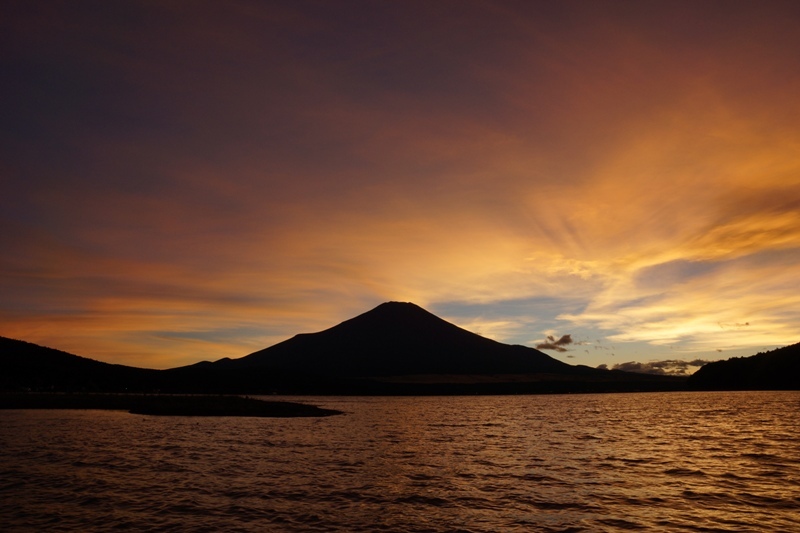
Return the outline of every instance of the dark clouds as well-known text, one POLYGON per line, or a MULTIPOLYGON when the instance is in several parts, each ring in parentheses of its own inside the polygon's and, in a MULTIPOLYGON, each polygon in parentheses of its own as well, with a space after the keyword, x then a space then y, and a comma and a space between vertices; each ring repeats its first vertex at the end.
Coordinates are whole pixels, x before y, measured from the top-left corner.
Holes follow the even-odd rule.
POLYGON ((566 334, 557 339, 552 335, 548 335, 546 338, 546 342, 542 343, 536 345, 536 348, 542 350, 554 350, 560 352, 566 352, 567 350, 566 346, 573 344, 573 341, 570 334, 566 334))

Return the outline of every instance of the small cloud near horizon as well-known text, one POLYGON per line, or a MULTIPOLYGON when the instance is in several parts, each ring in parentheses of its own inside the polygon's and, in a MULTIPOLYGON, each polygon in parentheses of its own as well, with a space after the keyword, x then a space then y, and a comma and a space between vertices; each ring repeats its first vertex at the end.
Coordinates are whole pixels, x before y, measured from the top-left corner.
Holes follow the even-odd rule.
POLYGON ((548 335, 546 338, 546 342, 540 343, 536 345, 536 349, 553 350, 560 352, 564 352, 569 351, 564 347, 573 343, 573 341, 570 334, 566 334, 557 339, 552 335, 548 335))

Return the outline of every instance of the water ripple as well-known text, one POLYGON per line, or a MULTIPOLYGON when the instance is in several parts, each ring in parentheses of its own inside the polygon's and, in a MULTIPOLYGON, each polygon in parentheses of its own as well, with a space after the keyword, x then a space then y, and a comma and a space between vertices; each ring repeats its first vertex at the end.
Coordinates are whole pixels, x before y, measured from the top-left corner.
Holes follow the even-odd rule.
POLYGON ((495 531, 555 532, 670 531, 800 531, 800 449, 795 442, 800 430, 800 393, 699 393, 442 398, 316 398, 309 401, 349 413, 328 419, 160 418, 99 411, 0 411, 0 523, 5 531, 103 531, 114 529, 173 531, 400 531, 477 533, 495 531))

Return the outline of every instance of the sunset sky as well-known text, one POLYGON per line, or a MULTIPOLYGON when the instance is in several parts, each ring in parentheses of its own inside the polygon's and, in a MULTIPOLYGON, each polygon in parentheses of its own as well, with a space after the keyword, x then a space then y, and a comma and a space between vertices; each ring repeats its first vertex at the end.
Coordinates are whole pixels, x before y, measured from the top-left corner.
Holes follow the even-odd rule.
POLYGON ((464 328, 508 344, 551 345, 547 353, 570 364, 613 365, 633 362, 693 372, 692 362, 747 355, 800 341, 800 1, 299 1, 8 1, 0 6, 2 144, 0 148, 0 335, 42 344, 103 361, 155 368, 242 356, 300 333, 325 329, 388 300, 411 301, 464 328))

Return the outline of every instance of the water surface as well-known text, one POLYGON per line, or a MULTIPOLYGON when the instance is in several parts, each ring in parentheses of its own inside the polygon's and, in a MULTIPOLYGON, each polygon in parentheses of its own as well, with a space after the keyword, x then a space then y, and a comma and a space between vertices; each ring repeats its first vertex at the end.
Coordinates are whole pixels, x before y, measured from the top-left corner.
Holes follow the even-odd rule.
POLYGON ((111 411, 0 411, 0 526, 7 531, 103 531, 117 528, 170 531, 588 531, 656 530, 661 531, 800 531, 800 392, 743 392, 471 397, 351 398, 300 398, 306 402, 345 411, 345 415, 326 418, 275 419, 143 416, 111 411))

